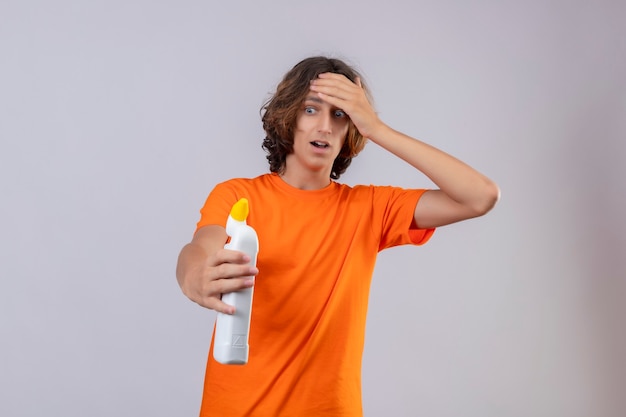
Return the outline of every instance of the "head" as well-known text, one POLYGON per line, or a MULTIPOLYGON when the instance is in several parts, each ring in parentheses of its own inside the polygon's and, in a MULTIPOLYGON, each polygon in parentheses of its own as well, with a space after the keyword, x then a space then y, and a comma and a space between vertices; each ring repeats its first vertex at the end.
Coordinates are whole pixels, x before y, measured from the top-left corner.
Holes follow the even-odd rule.
MULTIPOLYGON (((318 77, 322 73, 330 72, 345 75, 351 82, 356 82, 357 77, 361 78, 359 73, 339 59, 318 56, 305 59, 294 66, 283 78, 279 84, 275 93, 263 106, 262 122, 266 135, 262 147, 268 153, 267 158, 270 164, 270 172, 283 173, 287 155, 293 152, 294 134, 298 114, 305 99, 310 92, 310 81, 318 77)), ((337 180, 345 171, 355 156, 362 150, 365 145, 366 140, 358 131, 350 120, 348 129, 342 149, 334 162, 330 177, 337 180)), ((362 86, 369 96, 366 86, 361 79, 362 86)))

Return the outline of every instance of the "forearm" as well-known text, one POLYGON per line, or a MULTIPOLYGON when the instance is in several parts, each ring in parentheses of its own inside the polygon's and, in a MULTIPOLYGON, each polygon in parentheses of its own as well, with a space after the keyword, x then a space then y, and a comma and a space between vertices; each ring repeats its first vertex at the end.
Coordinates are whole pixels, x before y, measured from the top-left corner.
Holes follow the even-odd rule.
POLYGON ((402 159, 427 176, 440 190, 457 203, 470 208, 478 214, 484 213, 493 207, 499 196, 499 189, 495 183, 468 165, 454 157, 430 145, 399 132, 380 122, 369 136, 370 140, 402 159))
POLYGON ((206 267, 207 261, 211 255, 213 255, 222 248, 226 242, 227 238, 224 228, 217 226, 208 226, 197 231, 191 242, 183 247, 178 258, 176 273, 178 283, 183 288, 186 281, 190 276, 199 275, 199 271, 206 267))
POLYGON ((199 245, 192 242, 184 246, 179 255, 176 270, 176 277, 179 285, 182 289, 186 279, 193 271, 197 271, 204 264, 208 258, 208 254, 206 250, 199 245))

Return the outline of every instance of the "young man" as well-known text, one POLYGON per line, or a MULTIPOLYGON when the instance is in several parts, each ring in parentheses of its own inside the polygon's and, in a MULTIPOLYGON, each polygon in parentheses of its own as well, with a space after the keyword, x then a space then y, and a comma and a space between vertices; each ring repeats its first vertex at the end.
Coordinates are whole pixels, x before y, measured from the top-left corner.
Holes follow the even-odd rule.
POLYGON ((431 237, 436 227, 483 215, 493 207, 499 197, 499 189, 493 182, 464 163, 433 147, 394 130, 380 120, 371 105, 364 85, 358 73, 340 60, 314 56, 301 62, 285 75, 275 94, 264 106, 263 125, 267 135, 262 146, 268 153, 271 173, 252 179, 234 179, 215 186, 205 203, 193 240, 181 250, 176 276, 184 294, 199 305, 227 314, 234 314, 234 308, 220 301, 221 295, 255 285, 251 322, 249 363, 243 366, 221 365, 209 354, 201 412, 201 416, 361 416, 361 365, 369 289, 377 253, 385 248, 405 244, 421 245, 431 237), (409 190, 392 187, 364 186, 349 187, 335 182, 363 148, 366 138, 400 158, 431 179, 439 190, 409 190), (256 268, 248 265, 249 260, 241 253, 222 249, 226 241, 225 222, 233 204, 244 196, 250 203, 248 222, 258 232, 260 250, 256 268), (244 277, 256 275, 255 282, 244 277))

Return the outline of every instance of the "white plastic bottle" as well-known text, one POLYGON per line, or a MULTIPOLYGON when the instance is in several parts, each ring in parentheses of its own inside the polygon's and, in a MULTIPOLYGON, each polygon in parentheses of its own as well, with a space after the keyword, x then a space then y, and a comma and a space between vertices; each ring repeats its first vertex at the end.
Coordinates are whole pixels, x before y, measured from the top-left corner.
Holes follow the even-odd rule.
MULTIPOLYGON (((215 360, 223 364, 246 364, 248 360, 249 345, 248 341, 253 293, 253 287, 222 295, 222 302, 235 307, 235 311, 233 315, 218 313, 215 330, 213 353, 215 360)), ((224 247, 228 249, 242 252, 248 255, 250 259, 250 265, 255 266, 259 247, 257 234, 254 229, 245 223, 249 212, 248 200, 242 197, 232 208, 226 226, 226 233, 231 239, 224 247)))

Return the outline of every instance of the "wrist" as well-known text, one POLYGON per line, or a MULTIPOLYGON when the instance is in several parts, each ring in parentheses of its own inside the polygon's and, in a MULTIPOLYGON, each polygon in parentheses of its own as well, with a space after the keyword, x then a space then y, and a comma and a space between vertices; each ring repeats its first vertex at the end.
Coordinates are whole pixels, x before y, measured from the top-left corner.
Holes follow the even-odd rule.
POLYGON ((381 121, 379 121, 364 133, 362 135, 373 142, 378 144, 386 138, 388 138, 393 131, 390 127, 381 121))

